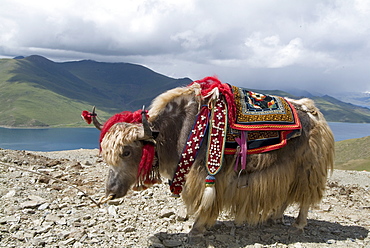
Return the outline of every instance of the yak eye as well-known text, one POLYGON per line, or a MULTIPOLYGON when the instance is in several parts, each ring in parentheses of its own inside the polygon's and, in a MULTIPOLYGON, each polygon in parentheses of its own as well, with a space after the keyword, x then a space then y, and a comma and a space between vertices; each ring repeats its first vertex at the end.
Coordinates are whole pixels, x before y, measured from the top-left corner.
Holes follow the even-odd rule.
POLYGON ((130 151, 124 151, 121 156, 123 157, 127 157, 131 154, 130 151))

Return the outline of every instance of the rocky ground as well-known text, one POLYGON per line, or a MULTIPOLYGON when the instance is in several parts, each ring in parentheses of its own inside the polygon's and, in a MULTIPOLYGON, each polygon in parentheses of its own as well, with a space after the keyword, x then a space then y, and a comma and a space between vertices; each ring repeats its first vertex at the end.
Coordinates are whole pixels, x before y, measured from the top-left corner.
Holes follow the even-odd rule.
MULTIPOLYGON (((167 185, 162 184, 141 192, 132 192, 122 200, 111 201, 100 207, 93 206, 93 202, 81 192, 66 183, 76 186, 97 201, 103 194, 107 167, 98 155, 98 150, 80 150, 44 153, 22 151, 0 150, 0 247, 191 247, 187 242, 187 234, 191 228, 194 219, 187 219, 181 200, 171 197, 167 185), (15 165, 22 168, 47 174, 58 180, 54 180, 44 176, 23 171, 5 165, 15 165)), ((226 213, 222 215, 216 225, 205 234, 205 239, 197 247, 370 247, 370 172, 339 171, 335 170, 327 185, 327 193, 320 206, 310 211, 308 224, 303 233, 296 233, 291 225, 293 217, 297 215, 297 206, 290 206, 285 213, 286 224, 265 224, 257 227, 243 226, 235 226, 226 213)))

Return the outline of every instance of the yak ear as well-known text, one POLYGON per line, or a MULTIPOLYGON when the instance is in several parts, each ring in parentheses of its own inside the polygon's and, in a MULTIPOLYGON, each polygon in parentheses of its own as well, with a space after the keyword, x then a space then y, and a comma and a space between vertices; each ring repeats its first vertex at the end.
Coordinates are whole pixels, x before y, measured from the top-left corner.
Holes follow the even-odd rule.
POLYGON ((141 140, 145 140, 154 139, 158 136, 158 132, 153 132, 150 127, 147 117, 146 111, 145 110, 145 106, 143 106, 141 114, 142 116, 142 122, 144 131, 143 134, 143 138, 142 136, 141 140))
POLYGON ((152 136, 154 140, 158 137, 159 133, 159 131, 154 131, 153 129, 152 134, 152 136))

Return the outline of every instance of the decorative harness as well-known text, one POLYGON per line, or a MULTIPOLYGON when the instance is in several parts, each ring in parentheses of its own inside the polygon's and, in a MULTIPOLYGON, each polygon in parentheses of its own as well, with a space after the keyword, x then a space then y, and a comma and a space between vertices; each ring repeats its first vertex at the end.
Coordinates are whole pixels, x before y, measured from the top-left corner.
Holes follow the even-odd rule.
POLYGON ((202 96, 209 104, 201 107, 199 114, 197 116, 182 153, 172 181, 170 183, 170 189, 174 197, 179 197, 186 180, 186 176, 190 170, 195 160, 201 145, 208 130, 208 139, 206 161, 206 166, 208 174, 205 180, 206 187, 212 187, 215 183, 215 175, 221 170, 224 154, 236 155, 234 170, 237 171, 240 165, 240 173, 246 170, 247 160, 247 154, 260 153, 271 151, 284 147, 289 139, 300 135, 301 124, 295 109, 289 102, 280 97, 264 95, 226 84, 222 84, 217 78, 209 77, 202 80, 193 82, 200 84, 202 89, 202 96))

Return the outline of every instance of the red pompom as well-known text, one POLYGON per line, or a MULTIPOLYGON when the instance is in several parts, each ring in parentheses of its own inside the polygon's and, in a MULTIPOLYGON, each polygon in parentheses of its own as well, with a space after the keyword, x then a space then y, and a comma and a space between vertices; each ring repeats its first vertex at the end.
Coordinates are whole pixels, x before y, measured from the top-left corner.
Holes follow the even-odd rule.
POLYGON ((89 112, 85 110, 83 111, 82 112, 81 117, 88 123, 86 124, 91 124, 92 120, 92 113, 89 112))

